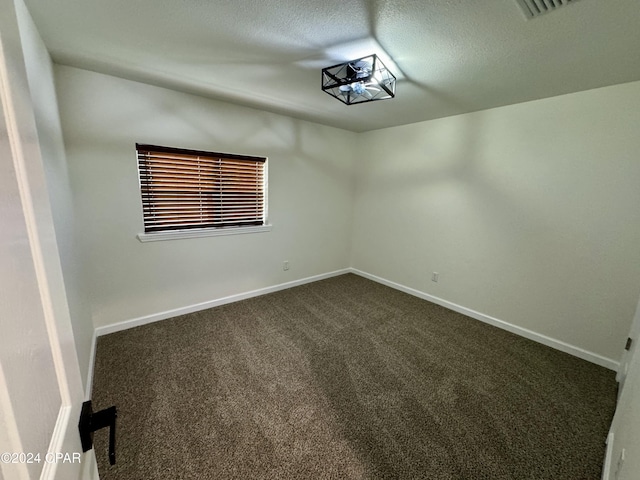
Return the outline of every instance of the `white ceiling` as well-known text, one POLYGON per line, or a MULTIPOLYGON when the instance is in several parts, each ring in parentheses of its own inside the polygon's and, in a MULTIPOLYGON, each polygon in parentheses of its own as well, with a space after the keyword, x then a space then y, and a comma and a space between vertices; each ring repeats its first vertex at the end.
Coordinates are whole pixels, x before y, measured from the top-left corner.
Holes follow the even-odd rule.
POLYGON ((581 0, 535 19, 527 21, 515 0, 278 0, 25 0, 42 36, 56 62, 203 95, 355 131, 364 131, 420 121, 636 80, 640 80, 640 0, 581 0), (396 99, 346 106, 320 90, 321 68, 369 53, 376 40, 401 70, 396 99))

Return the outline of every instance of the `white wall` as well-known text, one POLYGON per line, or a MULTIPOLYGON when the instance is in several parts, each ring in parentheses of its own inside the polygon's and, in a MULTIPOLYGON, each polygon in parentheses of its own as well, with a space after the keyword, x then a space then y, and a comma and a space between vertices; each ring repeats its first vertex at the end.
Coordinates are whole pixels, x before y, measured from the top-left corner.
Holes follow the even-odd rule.
POLYGON ((640 81, 611 87, 362 134, 357 164, 352 266, 356 268, 617 361, 621 354, 640 290, 640 188, 640 81), (430 281, 432 271, 440 272, 440 283, 430 281))
POLYGON ((65 66, 56 66, 56 79, 74 198, 75 220, 83 226, 75 253, 85 266, 94 325, 103 326, 351 266, 591 352, 613 362, 619 359, 640 290, 640 253, 632 248, 640 239, 640 191, 636 187, 640 172, 638 129, 640 122, 640 82, 633 83, 362 134, 356 134, 234 105, 65 66), (140 243, 134 236, 142 230, 134 143, 139 142, 269 157, 271 233, 140 243), (430 282, 431 271, 440 271, 440 283, 430 282), (291 271, 282 272, 281 261, 290 260, 291 271))
POLYGON ((352 161, 356 134, 239 106, 65 66, 56 66, 56 82, 75 209, 81 244, 76 252, 90 274, 87 281, 96 327, 183 307, 348 267, 353 203, 352 161), (135 142, 269 157, 269 222, 274 226, 271 232, 252 234, 140 243, 135 236, 143 230, 135 147, 135 142), (281 267, 284 260, 290 261, 290 270, 285 272, 281 267))
POLYGON ((63 271, 66 295, 71 318, 75 343, 83 381, 86 381, 89 364, 91 344, 94 330, 91 320, 91 310, 85 290, 80 261, 76 253, 78 246, 78 237, 75 231, 75 223, 73 215, 73 202, 65 154, 54 81, 53 66, 48 52, 23 2, 18 2, 20 28, 30 93, 32 98, 39 143, 47 182, 47 189, 51 206, 61 266, 63 271))

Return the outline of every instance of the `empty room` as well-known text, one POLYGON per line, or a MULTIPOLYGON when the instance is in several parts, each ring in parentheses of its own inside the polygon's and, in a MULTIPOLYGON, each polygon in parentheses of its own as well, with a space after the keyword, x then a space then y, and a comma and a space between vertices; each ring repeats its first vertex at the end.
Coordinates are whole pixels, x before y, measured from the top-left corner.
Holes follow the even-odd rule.
POLYGON ((640 478, 640 182, 640 3, 636 0, 295 1, 0 0, 0 479, 365 479, 632 480, 640 478))

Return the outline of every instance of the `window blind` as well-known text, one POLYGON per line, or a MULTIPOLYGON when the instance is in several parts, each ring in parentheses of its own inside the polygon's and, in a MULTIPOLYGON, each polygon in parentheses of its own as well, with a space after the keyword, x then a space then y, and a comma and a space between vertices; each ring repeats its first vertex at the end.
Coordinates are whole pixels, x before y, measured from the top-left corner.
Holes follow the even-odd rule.
POLYGON ((221 228, 233 226, 263 225, 265 221, 265 168, 266 158, 171 148, 151 145, 136 144, 145 233, 198 228, 221 228))

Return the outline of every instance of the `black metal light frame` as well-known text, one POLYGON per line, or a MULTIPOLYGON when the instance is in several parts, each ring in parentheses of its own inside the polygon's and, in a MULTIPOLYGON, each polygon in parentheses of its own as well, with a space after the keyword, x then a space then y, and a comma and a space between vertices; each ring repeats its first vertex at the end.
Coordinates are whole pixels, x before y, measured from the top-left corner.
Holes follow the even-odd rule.
POLYGON ((322 90, 347 105, 351 105, 393 98, 395 97, 396 77, 389 71, 375 53, 367 56, 322 69, 322 90), (361 67, 371 64, 370 69, 361 67))

